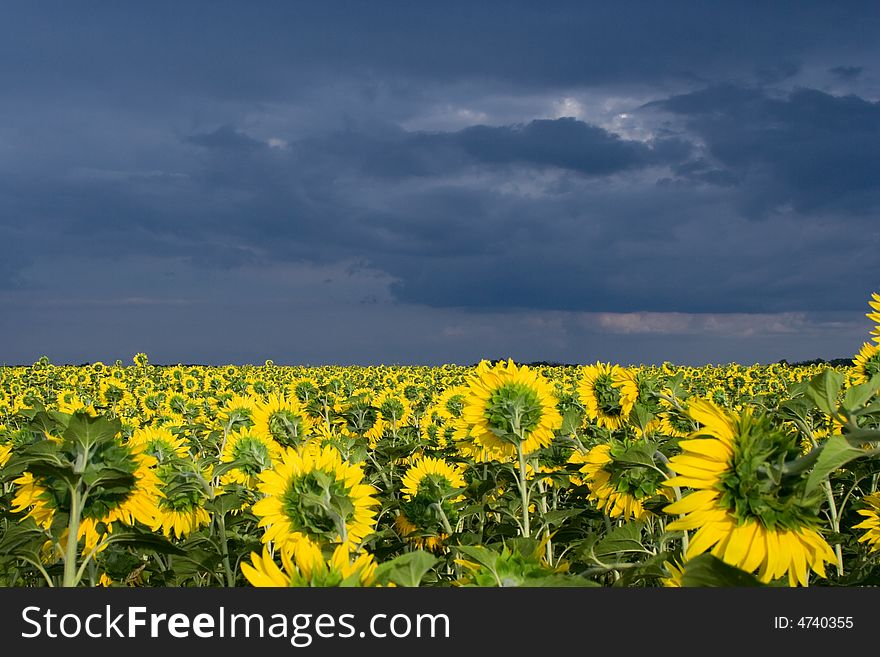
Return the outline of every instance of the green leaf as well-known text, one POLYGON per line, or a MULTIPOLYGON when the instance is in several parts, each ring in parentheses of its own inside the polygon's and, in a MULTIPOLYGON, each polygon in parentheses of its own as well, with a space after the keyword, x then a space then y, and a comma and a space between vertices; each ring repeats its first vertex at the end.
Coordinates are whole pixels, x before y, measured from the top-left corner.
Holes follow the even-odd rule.
POLYGON ((843 435, 832 435, 819 447, 820 451, 817 461, 807 478, 805 493, 809 493, 816 489, 829 474, 845 464, 866 454, 865 450, 852 446, 843 435))
POLYGON ((642 433, 644 434, 653 418, 653 414, 643 405, 637 402, 633 407, 630 416, 636 426, 638 426, 642 433))
POLYGON ((137 527, 129 527, 125 529, 116 529, 108 536, 108 543, 132 545, 143 549, 152 550, 159 553, 183 556, 187 556, 187 552, 174 545, 163 536, 159 534, 143 530, 137 527))
POLYGON ((66 426, 70 416, 56 411, 40 411, 35 414, 29 423, 29 428, 45 435, 58 435, 62 433, 66 426))
POLYGON ((611 555, 625 552, 648 553, 641 541, 641 534, 642 522, 630 522, 620 527, 616 528, 609 533, 592 548, 592 553, 598 557, 611 555))
POLYGON ((851 412, 855 412, 861 409, 877 392, 880 382, 872 380, 871 382, 861 384, 850 387, 845 392, 842 404, 845 409, 851 412))
POLYGON ((844 381, 844 375, 836 370, 826 369, 820 374, 813 377, 807 390, 808 396, 812 399, 819 409, 829 415, 834 416, 837 414, 837 398, 844 381))
POLYGON ((128 471, 117 468, 109 467, 98 469, 88 468, 83 475, 83 480, 90 488, 96 488, 100 484, 103 489, 119 486, 129 490, 135 482, 135 476, 128 471))
POLYGON ((437 563, 438 559, 432 555, 422 550, 418 550, 401 555, 380 565, 376 571, 376 576, 379 581, 386 584, 391 582, 404 587, 418 587, 426 573, 437 563))
POLYGON ((219 566, 222 561, 222 557, 218 551, 186 546, 186 550, 182 555, 175 558, 173 564, 173 570, 176 575, 183 578, 201 575, 212 572, 219 566))
POLYGON ((45 474, 62 478, 69 482, 74 480, 73 466, 61 452, 60 446, 57 442, 46 440, 45 439, 13 452, 12 457, 3 469, 4 479, 15 477, 29 470, 36 475, 45 474))
POLYGON ((460 545, 455 548, 481 565, 485 566, 491 570, 495 569, 499 556, 499 554, 487 548, 480 546, 468 546, 460 545))
POLYGON ((789 387, 789 396, 793 399, 800 398, 807 394, 807 390, 810 384, 810 381, 799 381, 801 382, 792 383, 789 387))
POLYGON ((563 509, 548 511, 544 516, 544 522, 550 527, 561 525, 571 518, 583 513, 583 509, 563 509))
POLYGON ((580 426, 582 419, 581 414, 575 409, 569 409, 564 413, 561 431, 561 435, 570 435, 575 433, 580 426))
POLYGON ((62 435, 62 437, 73 442, 86 454, 90 453, 93 447, 102 443, 112 441, 121 431, 121 423, 119 419, 109 419, 105 417, 94 417, 79 413, 72 415, 66 429, 62 435))
POLYGON ((798 419, 805 421, 809 416, 812 406, 807 403, 803 398, 794 398, 781 403, 779 406, 779 411, 780 415, 786 418, 798 419))
POLYGON ((39 551, 41 546, 46 540, 46 533, 31 520, 15 524, 5 521, 3 531, 0 535, 0 555, 32 554, 39 551))
POLYGON ((654 454, 656 450, 656 444, 649 442, 639 442, 631 445, 623 452, 619 454, 615 454, 615 464, 622 464, 627 466, 640 467, 656 468, 656 464, 654 460, 654 454))
POLYGON ((751 574, 728 564, 710 554, 702 554, 686 562, 681 581, 682 587, 747 587, 762 586, 761 582, 751 574))
POLYGON ((225 516, 228 512, 238 510, 243 506, 245 499, 241 493, 235 492, 231 493, 222 494, 205 503, 204 508, 208 511, 214 513, 218 513, 225 516))
POLYGON ((211 471, 211 477, 214 478, 219 477, 246 464, 241 459, 235 459, 228 462, 221 462, 214 465, 211 471))

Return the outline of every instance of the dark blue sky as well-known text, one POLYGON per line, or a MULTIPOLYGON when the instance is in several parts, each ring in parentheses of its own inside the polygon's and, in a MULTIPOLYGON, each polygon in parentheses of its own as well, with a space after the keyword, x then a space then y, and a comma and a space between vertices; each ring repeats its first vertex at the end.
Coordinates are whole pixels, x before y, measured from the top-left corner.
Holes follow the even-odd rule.
POLYGON ((485 356, 572 362, 766 362, 852 355, 868 335, 867 298, 880 287, 880 17, 876 3, 692 2, 565 3, 243 2, 0 2, 0 363, 30 363, 44 353, 57 362, 108 361, 146 351, 154 362, 406 363, 473 362, 485 356))

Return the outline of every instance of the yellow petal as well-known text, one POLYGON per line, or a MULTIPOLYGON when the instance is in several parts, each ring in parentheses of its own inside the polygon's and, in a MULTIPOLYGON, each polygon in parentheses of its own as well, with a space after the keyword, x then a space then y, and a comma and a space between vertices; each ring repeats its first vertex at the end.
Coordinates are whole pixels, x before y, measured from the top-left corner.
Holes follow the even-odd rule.
POLYGON ((721 441, 713 439, 693 439, 682 441, 680 445, 683 451, 696 453, 709 458, 726 463, 732 455, 732 451, 730 447, 721 441))
POLYGON ((779 561, 780 553, 776 532, 765 528, 764 535, 766 550, 765 558, 763 566, 761 570, 761 579, 767 583, 776 577, 777 565, 779 561))
POLYGON ((715 523, 706 525, 696 532, 689 543, 686 559, 691 559, 709 549, 724 537, 724 532, 719 531, 719 525, 715 523))
POLYGON ((750 547, 742 561, 741 569, 747 572, 753 572, 765 561, 767 553, 766 549, 767 543, 763 526, 758 522, 754 522, 754 536, 750 547))
POLYGON ((700 490, 691 493, 685 496, 679 501, 665 507, 664 512, 674 515, 687 514, 702 508, 712 506, 712 504, 719 496, 718 491, 712 490, 700 490))
POLYGON ((713 479, 717 480, 720 474, 729 468, 726 464, 705 460, 699 460, 692 457, 680 456, 672 459, 669 467, 679 475, 690 476, 702 479, 713 479))
POLYGON ((741 563, 744 559, 752 542, 755 532, 755 522, 747 522, 746 524, 736 527, 732 532, 725 551, 724 558, 726 562, 741 568, 741 563))
POLYGON ((688 405, 688 413, 693 419, 702 424, 707 432, 728 444, 732 444, 734 437, 734 432, 730 420, 726 414, 712 402, 701 399, 692 399, 688 405))

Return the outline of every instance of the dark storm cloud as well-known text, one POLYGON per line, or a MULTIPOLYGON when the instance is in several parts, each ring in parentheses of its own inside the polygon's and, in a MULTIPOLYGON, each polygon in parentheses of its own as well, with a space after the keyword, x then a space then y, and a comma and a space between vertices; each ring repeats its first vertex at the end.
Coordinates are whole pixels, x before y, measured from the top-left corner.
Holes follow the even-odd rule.
POLYGON ((192 135, 186 138, 186 142, 212 149, 233 152, 246 153, 267 148, 267 145, 252 138, 230 125, 224 125, 209 133, 192 135))
POLYGON ((475 126, 462 131, 452 138, 475 160, 490 164, 520 163, 525 165, 552 166, 591 175, 606 175, 654 163, 663 164, 672 159, 683 159, 689 151, 688 143, 672 139, 660 141, 655 148, 640 142, 624 140, 600 128, 569 117, 555 120, 538 120, 521 127, 499 127, 475 126))
POLYGON ((623 7, 607 3, 561 2, 539 5, 533 2, 471 2, 460 0, 440 3, 358 2, 291 3, 287 2, 156 2, 145 5, 106 3, 86 8, 66 2, 9 4, 0 39, 0 73, 9 89, 44 94, 71 92, 88 85, 116 104, 144 103, 162 105, 167 93, 205 95, 221 100, 300 98, 309 85, 333 76, 361 80, 365 91, 401 78, 452 83, 465 78, 524 87, 555 88, 586 83, 659 82, 670 79, 711 80, 756 72, 777 80, 813 54, 830 50, 839 55, 875 46, 879 20, 874 3, 734 2, 630 2, 623 7))
POLYGON ((839 77, 846 80, 852 80, 860 76, 864 70, 864 67, 858 66, 836 66, 829 69, 830 72, 839 77))
MULTIPOLYGON (((686 158, 692 148, 688 142, 673 138, 660 139, 647 143, 624 139, 599 127, 568 117, 551 120, 533 120, 524 125, 498 126, 477 125, 454 132, 411 132, 390 128, 377 134, 349 131, 306 140, 293 145, 288 162, 298 160, 297 166, 321 167, 328 173, 357 167, 362 175, 394 178, 421 177, 451 173, 473 165, 550 167, 596 176, 610 175, 624 170, 678 162, 686 158)), ((258 151, 282 158, 283 154, 229 126, 222 126, 214 131, 187 137, 185 141, 213 150, 244 157, 258 151)))
POLYGON ((706 89, 665 99, 655 105, 686 118, 688 130, 705 141, 707 153, 728 175, 721 180, 748 179, 742 193, 743 209, 750 214, 762 215, 790 202, 796 211, 809 214, 820 212, 840 212, 852 215, 867 214, 880 207, 880 104, 853 95, 835 96, 813 89, 797 88, 785 97, 773 97, 762 89, 726 86, 706 89))
MULTIPOLYGON (((229 352, 227 325, 239 340, 284 348, 285 340, 310 339, 321 360, 393 358, 474 359, 491 346, 538 360, 537 344, 562 361, 598 335, 679 335, 678 354, 696 346, 705 314, 753 313, 767 339, 736 333, 740 353, 720 349, 729 334, 719 330, 694 353, 744 356, 750 339, 764 357, 797 332, 803 356, 835 331, 833 321, 816 328, 820 313, 860 313, 880 266, 880 82, 877 78, 879 14, 872 3, 552 3, 326 3, 156 2, 145 5, 8 4, 0 25, 0 182, 0 294, 5 295, 0 341, 18 354, 44 353, 52 340, 83 359, 88 348, 192 354, 203 360, 264 357, 257 346, 229 352), (334 322, 327 330, 300 326, 309 314, 334 322), (176 326, 174 334, 148 328, 157 316, 176 326), (395 326, 416 326, 417 340, 395 326), (514 327, 506 336, 493 321, 514 327)), ((614 339, 603 344, 636 355, 639 345, 614 339)), ((671 359, 658 337, 645 348, 671 359)), ((308 359, 306 346, 287 356, 308 359)))
MULTIPOLYGON (((877 231, 866 212, 876 206, 877 182, 838 172, 819 180, 804 167, 816 147, 839 166, 876 168, 871 147, 853 148, 855 142, 876 139, 875 104, 800 90, 783 100, 770 99, 759 89, 728 87, 667 99, 661 109, 688 117, 690 134, 705 142, 705 152, 686 159, 693 147, 679 137, 647 143, 623 140, 604 130, 573 119, 534 121, 524 126, 476 127, 448 133, 412 133, 390 130, 375 134, 347 133, 291 144, 285 151, 256 146, 241 134, 238 155, 258 160, 247 167, 237 160, 228 184, 252 181, 248 202, 236 211, 255 217, 235 233, 243 241, 272 235, 265 251, 275 259, 310 251, 312 259, 359 255, 397 280, 391 289, 401 301, 436 306, 626 311, 647 310, 768 312, 797 309, 839 309, 862 303, 870 282, 838 292, 840 278, 814 278, 815 270, 825 267, 856 281, 865 264, 876 260, 877 231), (669 167, 676 176, 631 180, 619 188, 596 188, 588 180, 655 165, 669 167), (534 194, 512 193, 504 187, 517 180, 527 185, 546 166, 558 172, 534 194), (328 188, 335 176, 351 177, 334 192, 305 201, 292 190, 328 188), (866 237, 856 245, 840 231, 834 216, 842 216, 866 237), (794 211, 754 226, 755 212, 777 209, 792 202, 794 211), (830 135, 820 147, 805 138, 821 124, 830 135), (304 185, 302 176, 322 178, 322 185, 304 185), (855 258, 838 264, 840 251, 849 249, 855 258), (750 134, 750 129, 767 135, 762 141, 750 134), (411 181, 416 178, 428 181, 427 189, 411 181), (322 221, 308 222, 317 213, 322 221)), ((226 149, 217 147, 205 183, 227 182, 214 171, 225 167, 226 149)), ((207 144, 226 143, 213 133, 207 144)))

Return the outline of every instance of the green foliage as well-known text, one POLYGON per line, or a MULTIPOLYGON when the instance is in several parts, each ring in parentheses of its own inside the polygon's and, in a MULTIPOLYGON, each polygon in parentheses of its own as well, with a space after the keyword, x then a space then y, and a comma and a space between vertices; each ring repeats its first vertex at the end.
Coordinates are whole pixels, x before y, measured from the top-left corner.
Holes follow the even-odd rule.
POLYGON ((398 586, 409 587, 418 587, 428 572, 438 561, 436 557, 422 550, 416 550, 399 556, 383 563, 377 568, 376 575, 377 581, 385 585, 392 583, 398 586))
POLYGON ((680 584, 684 587, 749 587, 762 586, 761 582, 754 576, 724 562, 711 554, 702 554, 688 561, 685 565, 680 584))

